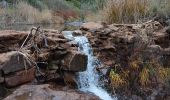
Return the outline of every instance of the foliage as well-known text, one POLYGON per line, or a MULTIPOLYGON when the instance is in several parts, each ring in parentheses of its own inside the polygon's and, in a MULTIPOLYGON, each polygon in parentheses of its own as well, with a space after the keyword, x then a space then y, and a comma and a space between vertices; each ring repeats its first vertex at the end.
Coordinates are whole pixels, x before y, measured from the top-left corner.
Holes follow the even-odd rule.
POLYGON ((126 82, 125 81, 119 74, 115 73, 116 72, 112 69, 110 72, 110 76, 109 74, 111 80, 111 84, 114 88, 118 88, 125 85, 126 82))
POLYGON ((137 23, 141 21, 145 21, 150 19, 159 14, 162 14, 166 16, 170 16, 170 0, 107 0, 107 1, 106 5, 102 12, 106 16, 103 18, 105 22, 112 23, 137 23))

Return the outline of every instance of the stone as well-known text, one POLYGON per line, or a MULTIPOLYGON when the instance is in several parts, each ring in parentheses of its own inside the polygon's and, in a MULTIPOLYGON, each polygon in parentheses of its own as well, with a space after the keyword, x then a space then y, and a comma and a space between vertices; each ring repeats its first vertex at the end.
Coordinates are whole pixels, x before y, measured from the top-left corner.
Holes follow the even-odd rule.
POLYGON ((153 38, 156 44, 161 46, 163 48, 168 48, 170 45, 170 41, 168 33, 164 32, 154 32, 153 36, 155 37, 153 38))
POLYGON ((120 29, 113 24, 109 25, 108 24, 109 29, 110 29, 114 31, 118 31, 120 29))
POLYGON ((63 36, 67 39, 70 40, 74 40, 74 38, 72 34, 73 34, 73 31, 62 31, 63 36))
POLYGON ((3 100, 100 100, 99 97, 96 96, 92 94, 88 93, 81 92, 74 90, 69 90, 65 91, 61 90, 55 90, 50 88, 50 85, 46 84, 42 85, 24 85, 19 88, 12 93, 12 94, 8 96, 3 100))
POLYGON ((68 71, 75 71, 76 72, 85 71, 87 67, 87 62, 88 58, 87 55, 86 55, 83 53, 76 51, 72 52, 74 51, 70 52, 64 57, 64 58, 62 62, 62 69, 68 71))
POLYGON ((167 27, 166 31, 170 36, 170 25, 169 27, 167 27))
POLYGON ((48 72, 47 70, 45 81, 55 81, 59 78, 61 78, 61 75, 60 77, 59 73, 56 72, 56 70, 49 70, 48 72))
POLYGON ((81 27, 81 29, 86 30, 88 30, 93 31, 98 30, 103 28, 103 25, 99 23, 91 22, 86 22, 88 23, 83 23, 81 27))
POLYGON ((170 55, 170 47, 168 48, 166 48, 162 50, 164 56, 165 55, 170 55))
POLYGON ((7 87, 14 87, 22 84, 25 83, 32 81, 35 77, 35 68, 31 68, 31 69, 21 71, 14 73, 14 75, 5 76, 5 83, 7 87))
POLYGON ((6 30, 4 31, 0 31, 0 46, 1 50, 0 48, 0 53, 7 52, 7 51, 11 51, 15 50, 19 48, 22 42, 23 42, 27 35, 27 32, 19 32, 12 30, 6 30))
POLYGON ((4 100, 3 99, 7 94, 8 90, 6 89, 4 85, 0 84, 0 100, 4 100))
POLYGON ((2 67, 2 71, 5 73, 3 74, 7 74, 18 71, 25 69, 27 69, 31 67, 33 67, 32 63, 26 59, 26 57, 22 54, 16 51, 11 51, 11 52, 0 54, 0 58, 4 58, 0 60, 0 64, 2 67))
POLYGON ((1 77, 0 75, 0 84, 4 82, 4 77, 1 77))
POLYGON ((81 30, 76 30, 73 32, 73 36, 82 36, 83 34, 81 30))
POLYGON ((64 81, 67 86, 69 86, 69 88, 74 88, 72 89, 77 88, 78 88, 78 85, 76 80, 76 76, 74 72, 64 72, 64 81))
POLYGON ((164 67, 168 67, 169 69, 170 65, 170 47, 168 48, 166 48, 162 50, 163 56, 163 60, 162 58, 163 65, 164 67))

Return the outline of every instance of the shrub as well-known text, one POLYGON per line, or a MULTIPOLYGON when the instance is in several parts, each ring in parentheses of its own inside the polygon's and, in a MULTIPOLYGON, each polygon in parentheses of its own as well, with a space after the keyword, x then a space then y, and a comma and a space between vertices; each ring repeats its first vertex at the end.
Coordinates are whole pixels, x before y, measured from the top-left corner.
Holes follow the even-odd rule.
POLYGON ((105 7, 102 11, 104 12, 105 17, 103 18, 104 20, 105 21, 109 23, 137 23, 139 21, 144 21, 148 20, 158 14, 163 14, 167 16, 170 16, 170 0, 108 0, 105 7))

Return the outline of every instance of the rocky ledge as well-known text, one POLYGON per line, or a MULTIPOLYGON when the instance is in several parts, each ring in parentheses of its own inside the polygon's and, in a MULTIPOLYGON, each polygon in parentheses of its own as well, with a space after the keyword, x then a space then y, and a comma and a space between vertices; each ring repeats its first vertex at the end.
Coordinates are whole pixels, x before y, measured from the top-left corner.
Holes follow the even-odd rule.
POLYGON ((108 25, 105 23, 95 23, 93 22, 85 23, 81 26, 81 30, 84 35, 88 38, 92 46, 94 55, 104 64, 95 68, 103 75, 102 80, 106 83, 106 87, 112 91, 112 93, 117 95, 118 99, 123 100, 170 100, 170 90, 169 92, 170 84, 170 27, 165 27, 158 22, 153 20, 140 24, 114 24, 108 25))
MULTIPOLYGON (((40 94, 45 96, 44 97, 40 97, 42 100, 46 98, 45 92, 47 91, 44 89, 49 87, 47 85, 37 86, 33 85, 40 84, 48 84, 55 83, 56 86, 62 84, 62 87, 72 88, 77 89, 77 82, 75 78, 77 72, 85 71, 87 66, 87 56, 84 54, 78 51, 76 46, 71 43, 70 44, 70 40, 66 39, 62 33, 60 33, 56 30, 42 30, 38 28, 32 28, 31 32, 19 32, 11 30, 0 31, 0 98, 6 97, 12 91, 24 84, 33 84, 31 85, 21 87, 17 90, 10 96, 4 100, 11 100, 10 98, 16 97, 16 100, 21 100, 23 98, 18 99, 20 94, 14 94, 18 91, 26 91, 22 94, 24 99, 28 98, 39 98, 35 96, 40 94), (42 92, 36 94, 32 97, 26 97, 29 92, 29 87, 33 87, 36 90, 42 92)), ((65 98, 82 98, 82 100, 87 99, 93 99, 99 97, 88 95, 74 91, 72 92, 68 92, 60 90, 55 92, 49 89, 48 90, 52 92, 48 94, 55 98, 55 94, 56 96, 60 95, 57 100, 62 100, 65 98)), ((55 100, 57 99, 48 99, 51 100, 55 100)))
MULTIPOLYGON (((93 49, 94 54, 102 63, 101 65, 96 67, 96 69, 101 77, 101 82, 104 83, 108 91, 115 95, 121 100, 169 100, 170 96, 170 32, 169 33, 170 28, 162 26, 158 21, 150 21, 142 24, 114 24, 108 25, 104 23, 95 23, 93 22, 85 23, 81 26, 80 30, 72 31, 74 36, 86 36, 88 39, 93 49)), ((87 66, 87 56, 77 50, 78 45, 72 42, 71 41, 64 32, 59 32, 56 30, 43 30, 39 28, 33 28, 30 32, 4 31, 0 31, 0 97, 2 98, 6 97, 5 100, 9 100, 13 99, 18 100, 28 99, 57 100, 73 100, 77 99, 84 100, 98 100, 99 98, 93 94, 85 93, 77 91, 77 82, 75 77, 77 72, 85 71, 87 66)))

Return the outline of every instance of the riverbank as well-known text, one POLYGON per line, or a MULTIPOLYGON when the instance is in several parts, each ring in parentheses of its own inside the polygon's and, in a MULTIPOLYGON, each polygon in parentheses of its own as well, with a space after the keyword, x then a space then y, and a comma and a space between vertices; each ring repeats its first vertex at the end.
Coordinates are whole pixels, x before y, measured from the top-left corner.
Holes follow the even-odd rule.
MULTIPOLYGON (((70 31, 73 36, 86 36, 92 48, 93 56, 101 62, 98 66, 94 66, 94 70, 99 74, 99 84, 113 96, 115 96, 120 100, 132 99, 133 100, 168 100, 170 95, 169 89, 170 73, 169 63, 170 57, 169 42, 170 44, 169 36, 170 38, 169 28, 156 21, 151 21, 140 24, 114 24, 108 25, 104 23, 96 23, 92 22, 84 23, 79 30, 74 31, 70 31)), ((99 100, 99 97, 95 96, 95 94, 91 93, 80 92, 78 89, 79 80, 77 80, 77 73, 86 71, 88 63, 88 59, 87 55, 77 50, 80 45, 71 41, 66 31, 61 32, 57 30, 36 28, 32 28, 32 31, 24 31, 6 30, 0 32, 0 57, 4 59, 0 59, 0 96, 8 100, 11 98, 15 98, 18 100, 34 98, 39 98, 43 99, 48 98, 52 100, 56 98, 60 100, 66 99, 70 100, 77 98, 81 100, 87 99, 90 100, 99 100), (40 97, 37 95, 43 95, 40 97), (50 85, 43 85, 48 84, 50 85)))

